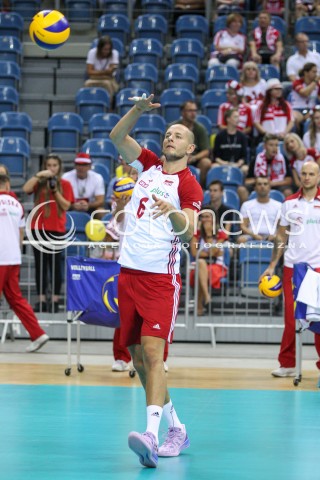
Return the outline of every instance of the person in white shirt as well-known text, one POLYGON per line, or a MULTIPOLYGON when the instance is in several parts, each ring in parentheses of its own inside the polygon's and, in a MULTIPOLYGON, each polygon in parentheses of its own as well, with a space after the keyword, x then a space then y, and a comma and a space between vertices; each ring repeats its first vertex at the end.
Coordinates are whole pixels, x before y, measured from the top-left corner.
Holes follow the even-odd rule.
POLYGON ((305 33, 298 33, 295 37, 297 52, 288 58, 286 65, 286 71, 288 79, 293 82, 299 78, 299 72, 303 67, 307 63, 314 63, 317 67, 318 75, 320 75, 320 54, 316 52, 308 50, 309 38, 305 33))
POLYGON ((0 224, 2 233, 0 236, 0 298, 3 293, 10 307, 18 317, 29 334, 31 338, 31 344, 26 348, 27 352, 33 352, 38 350, 48 342, 49 337, 41 327, 28 301, 23 297, 20 289, 19 282, 21 259, 21 249, 24 233, 25 224, 24 209, 14 194, 10 191, 10 181, 8 175, 0 174, 0 203, 1 207, 0 224))
POLYGON ((242 204, 240 212, 242 221, 240 225, 242 233, 237 240, 238 243, 243 243, 252 240, 262 241, 263 240, 274 241, 276 229, 280 217, 281 203, 270 198, 270 191, 271 189, 269 177, 265 176, 261 176, 255 179, 255 191, 257 195, 256 198, 247 201, 242 204))
POLYGON ((112 38, 108 36, 105 36, 100 38, 96 47, 89 50, 86 62, 88 79, 85 83, 85 87, 101 87, 106 89, 109 93, 111 103, 115 93, 119 90, 119 85, 116 79, 116 74, 119 67, 119 52, 113 48, 112 38))
MULTIPOLYGON (((302 188, 296 193, 288 197, 282 205, 281 216, 274 243, 271 262, 261 276, 259 280, 266 276, 272 276, 280 259, 284 253, 283 279, 282 277, 284 300, 284 330, 278 359, 281 366, 272 372, 274 377, 288 377, 295 376, 295 331, 294 302, 292 286, 293 268, 295 264, 302 262, 307 263, 318 272, 320 272, 320 248, 319 235, 320 213, 320 188, 318 187, 320 179, 320 170, 318 164, 314 162, 307 162, 302 166, 301 175, 301 182, 302 188)), ((320 370, 320 335, 315 334, 315 344, 319 359, 316 364, 320 370)))
MULTIPOLYGON (((70 171, 63 174, 62 178, 69 181, 71 183, 74 194, 75 200, 71 207, 72 210, 87 212, 91 213, 97 210, 100 210, 104 208, 105 198, 105 186, 103 178, 101 175, 91 170, 92 162, 89 155, 84 153, 78 153, 74 161, 75 168, 70 171)), ((95 214, 95 218, 99 218, 103 215, 103 211, 99 213, 95 214)))
POLYGON ((313 148, 320 152, 320 105, 316 105, 314 108, 309 111, 310 122, 307 130, 303 137, 303 142, 306 148, 313 148))
POLYGON ((179 124, 171 125, 166 132, 163 143, 163 154, 165 158, 163 162, 152 152, 141 147, 129 134, 141 115, 160 107, 160 103, 152 103, 155 95, 129 98, 136 104, 121 119, 110 133, 110 137, 125 161, 141 172, 132 194, 131 200, 126 207, 126 217, 127 223, 119 261, 121 265, 118 288, 118 296, 121 325, 121 343, 129 348, 134 364, 146 393, 147 413, 147 427, 145 433, 131 432, 128 440, 129 446, 138 456, 142 465, 153 468, 157 467, 159 456, 178 456, 182 450, 190 446, 185 426, 179 421, 168 392, 163 364, 163 354, 166 341, 171 343, 179 300, 181 282, 179 272, 181 242, 190 242, 197 224, 196 217, 200 210, 203 198, 202 189, 186 165, 195 148, 193 133, 186 126, 179 124), (158 433, 162 413, 169 424, 168 437, 158 450, 158 433))

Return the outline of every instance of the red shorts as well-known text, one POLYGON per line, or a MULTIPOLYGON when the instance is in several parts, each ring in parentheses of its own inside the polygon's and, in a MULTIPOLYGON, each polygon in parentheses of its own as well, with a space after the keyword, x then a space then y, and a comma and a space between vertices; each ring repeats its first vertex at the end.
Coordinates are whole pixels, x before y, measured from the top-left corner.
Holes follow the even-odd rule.
POLYGON ((178 309, 181 286, 181 280, 180 275, 172 274, 159 274, 146 272, 125 268, 121 268, 118 283, 118 296, 121 327, 120 345, 128 346, 141 343, 141 336, 148 336, 159 337, 171 344, 178 309))

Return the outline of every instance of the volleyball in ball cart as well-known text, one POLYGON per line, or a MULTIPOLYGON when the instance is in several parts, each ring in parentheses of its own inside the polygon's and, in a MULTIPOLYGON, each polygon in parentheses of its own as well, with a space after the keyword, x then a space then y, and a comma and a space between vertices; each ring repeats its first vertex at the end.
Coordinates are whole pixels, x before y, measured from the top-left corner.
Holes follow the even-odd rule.
POLYGON ((113 189, 113 193, 115 197, 119 198, 123 196, 130 196, 132 195, 135 184, 134 180, 130 177, 123 177, 125 178, 121 178, 115 182, 113 189))
POLYGON ((105 225, 101 220, 95 219, 91 219, 85 226, 85 233, 88 239, 95 242, 99 242, 103 241, 106 235, 105 225))
POLYGON ((37 13, 33 18, 30 24, 29 33, 32 41, 41 48, 47 50, 53 50, 62 46, 68 39, 70 35, 70 29, 68 21, 62 13, 56 10, 44 10, 37 13))
POLYGON ((282 293, 282 283, 280 278, 276 275, 271 275, 273 276, 264 276, 260 282, 259 285, 259 290, 261 294, 269 298, 274 298, 278 296, 282 293))

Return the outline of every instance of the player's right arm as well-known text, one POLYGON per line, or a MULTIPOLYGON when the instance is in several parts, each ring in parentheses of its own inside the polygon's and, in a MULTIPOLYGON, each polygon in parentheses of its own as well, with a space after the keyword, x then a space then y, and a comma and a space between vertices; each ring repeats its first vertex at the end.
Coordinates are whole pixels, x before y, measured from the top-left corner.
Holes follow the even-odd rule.
POLYGON ((275 268, 278 262, 284 253, 284 252, 288 237, 288 226, 282 226, 280 225, 277 230, 276 237, 275 237, 271 261, 268 267, 262 274, 259 279, 260 282, 264 276, 271 276, 274 274, 275 268))
POLYGON ((115 126, 110 133, 110 138, 117 148, 122 157, 127 163, 131 163, 140 156, 142 149, 140 145, 131 137, 128 135, 142 114, 146 112, 160 107, 160 104, 153 104, 152 102, 154 95, 152 94, 148 97, 134 97, 130 98, 135 104, 120 120, 115 126))

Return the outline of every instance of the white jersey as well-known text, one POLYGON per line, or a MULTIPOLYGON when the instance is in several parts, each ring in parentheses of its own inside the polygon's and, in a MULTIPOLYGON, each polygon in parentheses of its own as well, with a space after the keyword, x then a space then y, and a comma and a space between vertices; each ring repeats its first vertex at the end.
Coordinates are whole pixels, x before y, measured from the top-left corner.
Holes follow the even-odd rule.
POLYGON ((305 262, 309 264, 314 268, 320 268, 320 246, 319 237, 320 215, 320 189, 319 187, 315 197, 312 201, 308 201, 302 197, 301 190, 295 194, 288 197, 282 205, 280 224, 282 226, 290 226, 289 233, 288 246, 284 255, 284 265, 291 268, 296 264, 301 262, 305 262))
POLYGON ((179 211, 185 208, 194 210, 195 214, 200 211, 203 197, 202 189, 187 167, 176 174, 168 174, 163 171, 162 163, 156 155, 147 149, 143 149, 140 158, 131 164, 139 171, 143 171, 134 188, 131 200, 126 207, 126 227, 121 249, 119 263, 124 267, 154 273, 175 274, 179 273, 181 244, 178 236, 173 231, 171 221, 163 216, 153 219, 152 215, 157 211, 150 208, 155 202, 153 195, 170 203, 179 211))
POLYGON ((20 228, 25 228, 25 220, 23 207, 15 197, 6 192, 0 192, 0 223, 1 227, 0 244, 0 265, 21 265, 20 228))
POLYGON ((91 170, 87 171, 87 177, 84 179, 80 179, 77 177, 77 173, 75 169, 70 171, 63 174, 62 178, 70 182, 74 193, 75 201, 78 201, 82 199, 88 202, 93 202, 96 196, 105 195, 105 186, 103 176, 91 170))
POLYGON ((263 235, 274 235, 276 231, 278 222, 280 217, 281 203, 273 199, 271 199, 266 203, 259 202, 257 199, 252 199, 247 201, 242 204, 240 212, 244 218, 249 218, 249 226, 251 230, 254 234, 263 235))

